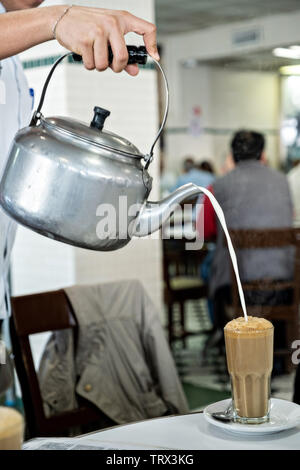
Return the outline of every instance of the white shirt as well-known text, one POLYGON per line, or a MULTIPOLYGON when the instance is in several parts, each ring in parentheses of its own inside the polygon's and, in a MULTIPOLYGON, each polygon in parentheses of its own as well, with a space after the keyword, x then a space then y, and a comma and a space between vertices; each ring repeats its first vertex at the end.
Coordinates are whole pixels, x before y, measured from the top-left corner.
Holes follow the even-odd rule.
POLYGON ((300 163, 288 173, 288 180, 290 188, 293 203, 294 211, 294 224, 296 227, 300 227, 300 163))
MULTIPOLYGON (((32 99, 29 93, 29 88, 22 67, 21 63, 17 57, 11 57, 0 62, 0 176, 2 176, 13 139, 19 129, 29 124, 32 105, 32 99)), ((6 317, 9 312, 8 280, 8 276, 11 250, 13 246, 17 224, 11 219, 0 209, 0 319, 6 317)), ((4 6, 0 3, 0 14, 5 12, 4 6)))

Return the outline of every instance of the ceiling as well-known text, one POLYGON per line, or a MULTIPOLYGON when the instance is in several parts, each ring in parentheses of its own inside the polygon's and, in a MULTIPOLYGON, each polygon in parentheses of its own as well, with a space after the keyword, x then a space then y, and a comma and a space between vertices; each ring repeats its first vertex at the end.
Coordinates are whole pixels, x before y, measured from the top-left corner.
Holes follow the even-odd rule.
POLYGON ((286 13, 300 9, 300 0, 155 0, 156 6, 156 22, 159 34, 171 34, 185 32, 207 28, 223 24, 253 19, 258 17, 272 15, 278 13, 286 13))
POLYGON ((287 65, 296 65, 300 64, 300 60, 294 60, 274 56, 271 49, 267 50, 259 51, 251 53, 244 53, 241 55, 236 56, 224 57, 220 59, 198 62, 200 66, 200 64, 206 64, 230 69, 243 70, 248 70, 269 71, 271 72, 278 71, 279 67, 287 65))

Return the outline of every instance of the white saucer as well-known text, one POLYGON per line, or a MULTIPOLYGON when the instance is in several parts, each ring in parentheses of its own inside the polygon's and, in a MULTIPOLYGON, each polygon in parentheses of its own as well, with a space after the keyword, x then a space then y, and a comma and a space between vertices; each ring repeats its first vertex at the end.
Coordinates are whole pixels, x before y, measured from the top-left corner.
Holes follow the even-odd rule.
POLYGON ((223 400, 207 406, 204 410, 204 416, 207 421, 213 425, 223 429, 224 430, 236 433, 249 434, 253 435, 257 434, 261 435, 266 434, 270 434, 293 428, 300 425, 300 406, 289 401, 273 398, 271 399, 270 422, 253 425, 249 425, 231 422, 227 423, 214 419, 211 415, 211 413, 225 410, 232 399, 223 400))

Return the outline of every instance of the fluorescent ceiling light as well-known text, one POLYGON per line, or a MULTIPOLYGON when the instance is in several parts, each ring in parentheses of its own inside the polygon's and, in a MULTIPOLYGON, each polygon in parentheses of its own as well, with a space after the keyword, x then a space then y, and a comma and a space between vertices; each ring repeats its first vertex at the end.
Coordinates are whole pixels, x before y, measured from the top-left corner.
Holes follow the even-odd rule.
POLYGON ((280 74, 285 75, 300 75, 300 65, 292 65, 290 66, 284 66, 280 67, 279 72, 280 70, 280 74))
POLYGON ((293 46, 293 48, 275 48, 272 52, 274 56, 279 57, 287 58, 292 59, 300 59, 300 46, 293 46))

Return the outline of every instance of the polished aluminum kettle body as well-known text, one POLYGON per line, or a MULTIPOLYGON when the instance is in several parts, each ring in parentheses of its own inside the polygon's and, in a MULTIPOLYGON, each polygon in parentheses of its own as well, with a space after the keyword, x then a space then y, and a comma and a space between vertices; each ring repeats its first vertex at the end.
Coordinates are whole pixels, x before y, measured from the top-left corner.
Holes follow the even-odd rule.
POLYGON ((2 180, 0 190, 1 205, 10 216, 20 223, 47 237, 80 247, 97 250, 113 250, 123 246, 131 239, 125 234, 120 234, 120 218, 117 212, 114 217, 113 210, 117 211, 122 200, 122 196, 126 196, 127 206, 137 206, 137 212, 127 216, 126 227, 138 216, 138 207, 142 205, 151 190, 151 179, 141 163, 141 158, 136 158, 113 154, 108 150, 101 149, 101 159, 96 149, 91 147, 89 151, 79 142, 70 142, 67 136, 60 135, 56 125, 51 129, 43 119, 38 126, 23 129, 15 137, 9 159, 2 180), (110 218, 107 229, 100 235, 101 221, 107 213, 110 218))
MULTIPOLYGON (((148 167, 152 160, 154 147, 163 129, 168 111, 168 88, 166 78, 159 64, 155 61, 163 76, 166 89, 166 107, 162 123, 149 153, 144 156, 130 141, 103 129, 105 120, 110 112, 98 107, 94 108, 94 118, 89 126, 73 119, 60 117, 44 117, 41 111, 48 84, 57 65, 66 57, 73 53, 68 53, 58 59, 52 68, 46 80, 39 105, 29 126, 19 131, 14 139, 6 167, 1 180, 0 189, 0 203, 5 212, 19 223, 47 237, 76 246, 93 250, 108 251, 120 248, 127 244, 133 235, 144 236, 158 229, 171 212, 172 203, 179 202, 197 190, 189 185, 160 203, 146 202, 152 187, 152 179, 148 172, 148 167)), ((145 57, 139 47, 139 61, 145 57)))

